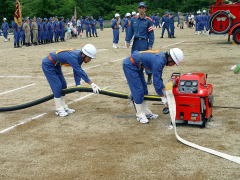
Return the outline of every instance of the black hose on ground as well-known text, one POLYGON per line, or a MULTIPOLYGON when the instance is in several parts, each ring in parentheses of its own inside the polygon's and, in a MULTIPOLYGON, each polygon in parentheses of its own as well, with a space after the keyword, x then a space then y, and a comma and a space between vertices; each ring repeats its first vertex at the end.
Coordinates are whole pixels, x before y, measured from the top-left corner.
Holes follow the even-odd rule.
MULTIPOLYGON (((34 101, 23 104, 18 105, 14 106, 4 107, 0 107, 0 112, 11 111, 13 111, 23 109, 37 105, 45 102, 50 100, 54 98, 53 94, 52 94, 45 97, 38 99, 34 101)), ((105 95, 113 97, 121 98, 126 99, 130 99, 131 97, 127 94, 113 91, 107 90, 102 90, 98 93, 105 95)), ((75 87, 71 88, 65 89, 61 92, 64 94, 69 94, 75 92, 93 92, 92 89, 93 88, 83 87, 75 87)), ((144 95, 144 100, 155 101, 161 101, 161 97, 153 95, 146 95, 145 97, 144 95)))

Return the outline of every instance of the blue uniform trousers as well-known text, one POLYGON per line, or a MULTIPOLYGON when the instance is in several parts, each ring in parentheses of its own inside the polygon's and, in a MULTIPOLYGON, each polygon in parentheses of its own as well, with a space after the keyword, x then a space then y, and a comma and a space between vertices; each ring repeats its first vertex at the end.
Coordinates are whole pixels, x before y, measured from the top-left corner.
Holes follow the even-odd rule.
POLYGON ((100 29, 103 30, 103 24, 100 24, 100 29))
POLYGON ((166 25, 164 24, 162 28, 162 36, 164 36, 165 29, 166 29, 168 33, 168 37, 170 37, 169 26, 170 25, 166 25))
POLYGON ((8 37, 8 31, 5 31, 4 29, 3 34, 4 38, 7 39, 8 37))
POLYGON ((23 43, 25 43, 25 33, 26 32, 22 31, 20 33, 20 41, 23 43))
POLYGON ((86 27, 86 36, 89 37, 90 36, 91 38, 91 31, 90 27, 86 27))
POLYGON ((97 35, 97 33, 96 26, 92 27, 91 26, 92 34, 93 36, 94 34, 97 35))
POLYGON ((138 104, 142 104, 142 103, 144 99, 144 95, 147 95, 148 93, 147 85, 144 77, 143 70, 138 67, 131 64, 129 64, 130 58, 126 58, 123 63, 123 70, 126 78, 128 82, 129 87, 131 92, 131 96, 132 96, 135 103, 138 104))
POLYGON ((170 24, 169 28, 170 32, 170 36, 174 36, 174 28, 175 30, 174 24, 170 24))
POLYGON ((113 43, 114 43, 118 44, 119 38, 119 29, 113 29, 113 43))
POLYGON ((20 37, 20 32, 18 31, 14 31, 14 44, 15 44, 19 43, 20 37))
POLYGON ((60 64, 55 66, 48 58, 49 57, 45 57, 42 61, 42 68, 45 75, 48 81, 53 93, 55 98, 60 98, 62 95, 62 89, 63 89, 67 88, 67 84, 62 72, 60 64))

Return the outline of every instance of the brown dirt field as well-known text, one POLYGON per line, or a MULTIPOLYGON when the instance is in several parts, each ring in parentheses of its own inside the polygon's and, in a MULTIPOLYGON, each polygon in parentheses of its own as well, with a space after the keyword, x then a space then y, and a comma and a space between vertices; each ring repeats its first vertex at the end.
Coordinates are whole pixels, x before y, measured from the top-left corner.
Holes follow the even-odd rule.
MULTIPOLYGON (((170 122, 170 116, 162 114, 162 106, 151 105, 154 102, 149 102, 152 112, 159 113, 160 118, 152 121, 147 125, 139 124, 134 118, 135 113, 131 104, 126 100, 100 95, 92 95, 82 100, 74 103, 69 106, 76 109, 76 113, 64 118, 56 117, 54 113, 54 101, 50 101, 27 109, 10 112, 0 113, 0 131, 29 118, 45 113, 41 118, 34 119, 7 132, 0 134, 0 179, 88 179, 121 180, 125 179, 134 180, 153 179, 172 180, 176 179, 193 180, 235 180, 240 179, 240 165, 195 149, 186 146, 176 141, 173 130, 168 129, 170 122)), ((0 38, 0 93, 35 83, 27 88, 0 95, 0 107, 16 105, 35 100, 51 93, 49 86, 43 75, 41 68, 41 61, 50 51, 66 48, 80 48, 87 43, 92 43, 100 50, 97 55, 97 59, 88 64, 84 64, 83 68, 97 85, 113 90, 123 92, 129 92, 122 70, 121 60, 130 54, 130 49, 112 49, 112 33, 111 29, 106 29, 99 33, 100 37, 88 39, 72 39, 65 42, 14 49, 11 36, 11 42, 3 43, 0 38), (91 68, 99 64, 102 66, 91 68)), ((208 73, 208 82, 214 85, 214 91, 215 105, 234 106, 240 106, 239 84, 240 76, 232 73, 229 69, 231 65, 240 63, 239 54, 240 54, 239 46, 226 42, 227 37, 217 36, 194 35, 193 29, 185 29, 181 31, 176 27, 176 39, 160 38, 161 29, 155 30, 155 40, 154 49, 168 50, 169 48, 176 47, 182 48, 185 54, 185 60, 180 67, 166 67, 163 76, 165 83, 169 78, 172 72, 178 72, 182 73, 197 72, 208 73)), ((226 109, 214 109, 213 119, 208 123, 206 128, 202 129, 196 127, 178 126, 179 135, 183 138, 190 141, 231 155, 240 156, 240 123, 239 119, 240 110, 226 109)), ((68 102, 87 95, 87 93, 73 93, 66 96, 68 102)), ((71 74, 66 75, 68 84, 75 83, 71 74)), ((125 33, 120 33, 120 46, 124 45, 125 33)), ((72 73, 71 68, 63 68, 64 73, 72 73)), ((150 94, 154 94, 153 86, 149 87, 150 94)))

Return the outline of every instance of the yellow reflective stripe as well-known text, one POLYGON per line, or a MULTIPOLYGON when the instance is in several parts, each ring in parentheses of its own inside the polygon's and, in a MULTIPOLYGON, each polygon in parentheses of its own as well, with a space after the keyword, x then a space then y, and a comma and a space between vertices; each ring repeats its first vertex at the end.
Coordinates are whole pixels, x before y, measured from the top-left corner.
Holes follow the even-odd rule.
POLYGON ((102 88, 103 91, 110 92, 116 94, 124 95, 128 95, 129 94, 117 92, 108 90, 103 90, 102 88))
POLYGON ((162 98, 158 96, 154 96, 146 95, 144 97, 152 98, 156 99, 160 99, 162 98))
POLYGON ((159 50, 154 50, 156 51, 152 50, 147 50, 145 51, 140 51, 140 53, 157 53, 161 51, 159 50))
POLYGON ((55 53, 57 54, 61 52, 69 51, 76 50, 73 48, 69 49, 61 49, 56 51, 55 53))
MULTIPOLYGON (((123 95, 127 95, 128 97, 129 94, 117 92, 109 90, 102 89, 102 91, 104 91, 116 94, 123 95)), ((144 97, 156 99, 161 99, 161 97, 153 95, 144 95, 144 97)), ((67 89, 82 88, 92 88, 90 87, 86 87, 80 86, 82 87, 71 86, 73 87, 68 87, 67 89)))

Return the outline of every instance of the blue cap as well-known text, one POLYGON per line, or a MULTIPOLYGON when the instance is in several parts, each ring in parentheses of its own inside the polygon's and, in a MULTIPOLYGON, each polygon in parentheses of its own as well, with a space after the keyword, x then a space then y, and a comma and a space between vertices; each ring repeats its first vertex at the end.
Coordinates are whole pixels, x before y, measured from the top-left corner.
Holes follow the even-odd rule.
POLYGON ((146 8, 147 7, 145 3, 144 2, 140 2, 138 5, 138 8, 142 7, 146 8))

